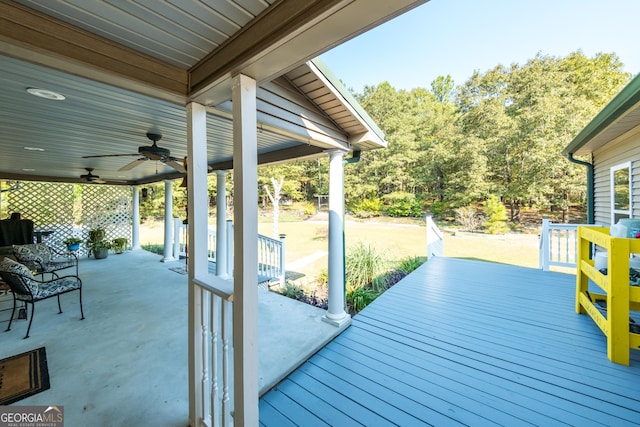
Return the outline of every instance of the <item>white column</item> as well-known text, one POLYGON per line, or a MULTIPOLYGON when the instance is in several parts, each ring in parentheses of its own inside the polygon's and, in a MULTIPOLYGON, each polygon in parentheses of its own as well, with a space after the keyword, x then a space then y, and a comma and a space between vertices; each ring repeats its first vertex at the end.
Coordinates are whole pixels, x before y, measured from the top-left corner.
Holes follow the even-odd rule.
POLYGON ((141 250, 139 232, 140 227, 139 200, 139 187, 135 184, 132 188, 132 250, 141 250))
POLYGON ((217 170, 219 171, 215 171, 217 177, 216 188, 217 189, 216 196, 216 275, 223 277, 227 277, 229 272, 227 270, 227 260, 228 258, 227 247, 226 202, 226 179, 227 171, 217 170))
POLYGON ((345 310, 345 286, 344 245, 344 199, 343 176, 343 157, 347 152, 340 150, 332 150, 327 152, 330 156, 329 173, 329 202, 328 283, 328 310, 322 320, 339 327, 346 327, 352 320, 345 310))
POLYGON ((173 233, 173 217, 172 213, 173 209, 172 180, 164 180, 165 190, 164 235, 164 255, 162 261, 165 262, 174 261, 173 252, 173 243, 172 239, 173 233))
POLYGON ((234 145, 233 158, 234 200, 234 297, 233 320, 234 362, 234 424, 240 426, 259 426, 258 412, 258 294, 257 205, 258 200, 257 159, 257 132, 256 81, 246 75, 235 75, 232 80, 233 130, 234 145))
POLYGON ((177 217, 173 219, 173 237, 174 235, 173 244, 173 256, 176 260, 180 260, 180 241, 182 221, 177 217))
POLYGON ((187 114, 187 153, 189 161, 188 186, 188 302, 188 346, 189 368, 189 410, 190 426, 200 425, 207 409, 203 405, 207 399, 202 382, 203 369, 205 369, 203 353, 207 349, 203 347, 203 332, 202 317, 207 311, 207 299, 194 282, 194 278, 204 278, 208 273, 207 258, 208 220, 207 172, 206 111, 204 106, 196 103, 189 103, 186 108, 187 114))

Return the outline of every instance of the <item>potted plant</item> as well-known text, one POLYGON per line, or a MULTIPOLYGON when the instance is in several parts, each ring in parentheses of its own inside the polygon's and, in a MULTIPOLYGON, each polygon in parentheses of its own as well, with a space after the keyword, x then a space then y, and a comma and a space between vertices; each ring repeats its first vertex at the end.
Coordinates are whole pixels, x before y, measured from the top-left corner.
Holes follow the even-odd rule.
POLYGON ((67 250, 71 251, 73 252, 78 250, 81 242, 82 242, 82 239, 75 237, 70 237, 62 241, 67 246, 67 250))
POLYGON ((112 240, 113 248, 116 254, 122 254, 125 250, 128 244, 128 239, 127 239, 123 237, 119 237, 112 240))
POLYGON ((108 251, 114 247, 111 241, 105 239, 106 234, 104 228, 99 227, 89 230, 89 238, 86 244, 88 251, 88 256, 91 256, 93 254, 96 259, 102 259, 108 257, 108 251))

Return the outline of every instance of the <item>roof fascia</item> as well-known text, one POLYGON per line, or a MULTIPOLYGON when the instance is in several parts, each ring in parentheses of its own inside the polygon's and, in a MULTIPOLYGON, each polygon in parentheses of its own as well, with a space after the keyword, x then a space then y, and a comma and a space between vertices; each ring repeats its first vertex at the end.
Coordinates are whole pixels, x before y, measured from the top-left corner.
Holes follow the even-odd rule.
POLYGON ((624 116, 627 111, 640 101, 640 73, 635 78, 630 81, 577 135, 562 152, 563 155, 573 154, 588 143, 599 134, 619 119, 624 116))
MULTIPOLYGON (((340 80, 328 67, 321 59, 315 58, 308 63, 310 67, 313 71, 325 84, 344 104, 357 119, 369 130, 369 134, 373 137, 373 142, 382 147, 386 147, 387 143, 384 138, 384 133, 354 97, 347 89, 340 80)), ((358 135, 360 138, 362 135, 358 135)))

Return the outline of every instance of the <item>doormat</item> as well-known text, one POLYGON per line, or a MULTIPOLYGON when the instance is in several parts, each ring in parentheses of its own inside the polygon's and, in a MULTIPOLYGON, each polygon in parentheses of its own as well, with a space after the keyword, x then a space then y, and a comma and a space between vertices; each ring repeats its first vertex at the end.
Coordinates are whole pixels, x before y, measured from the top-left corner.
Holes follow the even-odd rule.
POLYGON ((173 267, 168 269, 182 275, 187 275, 187 271, 185 267, 183 266, 179 266, 181 267, 173 267))
POLYGON ((0 360, 0 405, 8 405, 35 394, 50 388, 45 346, 37 349, 7 358, 0 360))

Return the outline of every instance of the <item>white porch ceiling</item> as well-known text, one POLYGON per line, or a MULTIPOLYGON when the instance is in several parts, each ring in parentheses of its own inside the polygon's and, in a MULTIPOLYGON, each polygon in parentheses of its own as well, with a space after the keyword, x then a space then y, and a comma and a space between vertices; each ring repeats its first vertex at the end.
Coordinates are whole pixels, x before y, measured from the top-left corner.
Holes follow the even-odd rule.
POLYGON ((164 135, 157 145, 170 150, 173 157, 186 156, 186 103, 192 100, 208 105, 208 161, 214 168, 232 167, 232 122, 229 114, 230 78, 239 71, 258 80, 258 145, 260 162, 265 163, 315 155, 327 148, 368 149, 385 145, 378 130, 334 85, 310 59, 344 41, 426 1, 401 0, 234 0, 221 1, 137 0, 93 1, 78 0, 40 1, 30 0, 0 1, 0 178, 78 182, 86 167, 95 167, 94 173, 113 183, 142 183, 181 176, 160 162, 147 161, 129 171, 116 170, 137 157, 81 158, 88 155, 130 153, 151 144, 145 135, 149 130, 164 135), (36 98, 25 91, 29 87, 49 89, 66 95, 64 102, 36 98), (23 147, 41 148, 45 151, 30 151, 23 147))

